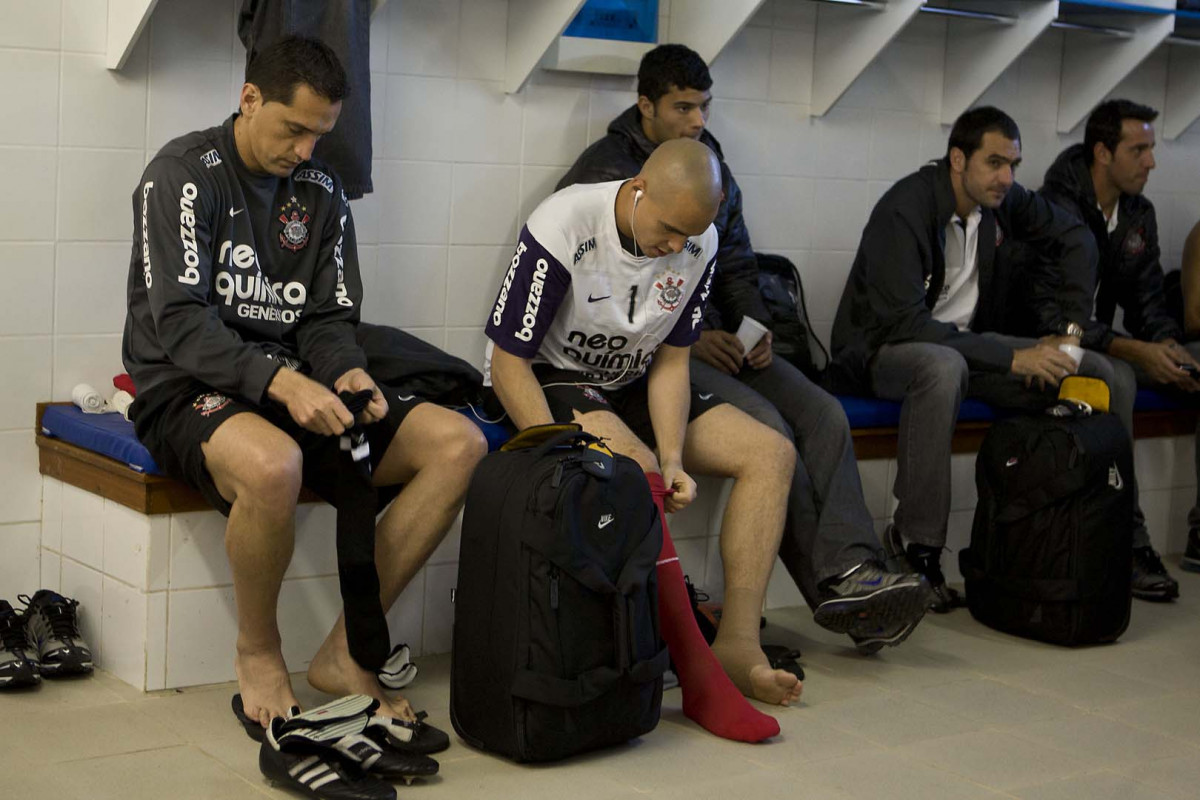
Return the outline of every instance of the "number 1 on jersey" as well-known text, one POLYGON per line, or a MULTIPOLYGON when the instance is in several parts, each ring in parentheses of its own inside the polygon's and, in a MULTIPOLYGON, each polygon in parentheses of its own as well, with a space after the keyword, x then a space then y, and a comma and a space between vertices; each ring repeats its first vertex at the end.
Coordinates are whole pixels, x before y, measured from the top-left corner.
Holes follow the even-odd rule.
POLYGON ((630 324, 634 324, 634 316, 636 300, 638 289, 638 285, 632 285, 631 287, 629 305, 629 310, 628 317, 630 324))

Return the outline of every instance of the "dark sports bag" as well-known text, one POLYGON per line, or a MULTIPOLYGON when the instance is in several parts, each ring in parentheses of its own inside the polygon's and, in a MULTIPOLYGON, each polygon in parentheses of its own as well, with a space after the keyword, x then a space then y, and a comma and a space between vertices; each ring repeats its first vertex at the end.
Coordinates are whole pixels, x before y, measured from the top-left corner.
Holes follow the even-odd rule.
POLYGON ((1118 418, 1110 414, 1077 417, 1023 416, 997 421, 987 433, 976 462, 976 480, 979 497, 969 548, 960 552, 960 569, 966 581, 967 606, 978 621, 1003 632, 1063 645, 1076 645, 1115 641, 1125 630, 1130 618, 1134 495, 1132 455, 1128 435, 1118 418))
POLYGON ((795 265, 784 256, 756 253, 759 272, 758 280, 760 293, 771 318, 769 326, 773 335, 773 353, 793 364, 812 380, 819 381, 829 362, 829 354, 814 332, 808 316, 801 279, 795 265))
POLYGON ((531 429, 479 463, 468 490, 462 532, 453 635, 450 712, 453 727, 468 744, 519 761, 547 761, 626 741, 651 731, 658 724, 667 654, 660 637, 655 566, 662 544, 662 527, 642 470, 631 458, 612 454, 595 438, 570 425, 531 429), (539 435, 550 437, 534 446, 521 446, 539 435))

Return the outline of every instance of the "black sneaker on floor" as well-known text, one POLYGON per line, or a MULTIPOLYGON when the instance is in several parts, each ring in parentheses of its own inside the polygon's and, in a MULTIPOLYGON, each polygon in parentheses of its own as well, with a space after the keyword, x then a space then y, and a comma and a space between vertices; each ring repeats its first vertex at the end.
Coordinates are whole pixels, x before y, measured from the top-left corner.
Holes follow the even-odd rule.
POLYGON ((91 673, 93 669, 92 655, 89 647, 80 634, 77 616, 78 601, 64 597, 55 592, 43 589, 36 592, 32 598, 21 594, 18 598, 27 605, 24 614, 26 631, 37 652, 40 675, 49 677, 54 676, 91 673))
POLYGON ((1187 547, 1181 562, 1181 566, 1184 570, 1194 572, 1200 572, 1200 530, 1196 529, 1189 530, 1187 547))
POLYGON ((36 652, 29 642, 23 619, 6 600, 0 600, 0 689, 15 687, 37 685, 40 681, 36 652))
POLYGON ((827 598, 814 609, 814 620, 824 628, 839 633, 856 633, 864 630, 891 629, 902 623, 919 621, 932 601, 930 586, 921 575, 911 572, 900 574, 886 571, 880 563, 868 560, 843 577, 827 581, 822 593, 827 598))
POLYGON ((1133 549, 1132 595, 1137 598, 1155 602, 1169 602, 1179 597, 1179 586, 1177 581, 1168 573, 1159 556, 1151 546, 1133 549))
POLYGON ((965 607, 965 601, 958 592, 947 585, 940 564, 942 549, 928 546, 911 543, 905 547, 899 529, 891 524, 884 533, 884 548, 888 569, 919 573, 925 578, 931 591, 931 598, 929 609, 936 613, 947 613, 956 608, 965 607))

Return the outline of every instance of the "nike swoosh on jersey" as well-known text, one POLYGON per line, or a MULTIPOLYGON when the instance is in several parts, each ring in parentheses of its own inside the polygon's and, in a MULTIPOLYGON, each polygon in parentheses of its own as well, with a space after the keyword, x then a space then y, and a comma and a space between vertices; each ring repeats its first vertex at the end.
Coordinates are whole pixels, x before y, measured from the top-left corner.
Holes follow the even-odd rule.
POLYGON ((230 208, 229 211, 229 216, 232 218, 241 213, 245 210, 244 208, 240 209, 236 209, 230 208))
POLYGON ((611 298, 611 295, 607 295, 597 298, 593 297, 589 294, 588 298, 588 302, 591 303, 597 302, 602 300, 611 298))

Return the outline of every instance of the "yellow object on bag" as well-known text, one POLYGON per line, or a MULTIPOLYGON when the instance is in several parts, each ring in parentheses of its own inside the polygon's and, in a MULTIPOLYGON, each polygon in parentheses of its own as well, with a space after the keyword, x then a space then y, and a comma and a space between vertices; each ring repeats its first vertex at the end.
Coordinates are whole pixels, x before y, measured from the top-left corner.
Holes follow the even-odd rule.
POLYGON ((1061 382, 1058 396, 1059 400, 1069 400, 1088 405, 1096 413, 1108 413, 1110 405, 1110 389, 1106 382, 1097 378, 1073 375, 1066 378, 1061 382))

